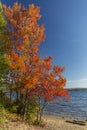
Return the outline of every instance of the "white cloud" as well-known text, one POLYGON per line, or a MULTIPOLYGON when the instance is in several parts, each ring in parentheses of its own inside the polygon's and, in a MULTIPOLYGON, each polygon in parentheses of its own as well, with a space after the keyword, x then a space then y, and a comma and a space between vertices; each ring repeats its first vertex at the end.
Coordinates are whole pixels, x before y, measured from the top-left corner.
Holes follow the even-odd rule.
POLYGON ((84 79, 80 79, 80 81, 87 81, 87 78, 82 78, 84 79))
POLYGON ((86 87, 87 89, 87 78, 81 78, 83 79, 75 80, 67 80, 67 82, 66 86, 69 87, 74 88, 75 87, 77 88, 80 87, 78 88, 82 87, 80 88, 86 87))
POLYGON ((87 78, 82 78, 84 79, 74 80, 67 80, 67 83, 71 83, 82 82, 87 81, 87 78))

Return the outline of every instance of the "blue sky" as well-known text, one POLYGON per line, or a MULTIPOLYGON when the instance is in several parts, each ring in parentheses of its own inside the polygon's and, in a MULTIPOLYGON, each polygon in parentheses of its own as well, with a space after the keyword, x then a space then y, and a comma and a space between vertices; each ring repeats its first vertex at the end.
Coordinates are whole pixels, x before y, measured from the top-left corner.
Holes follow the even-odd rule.
MULTIPOLYGON (((61 65, 66 67, 66 69, 63 75, 66 77, 67 81, 67 87, 87 87, 87 0, 18 0, 18 2, 20 2, 26 6, 28 6, 28 4, 33 3, 41 7, 41 11, 42 17, 41 22, 45 24, 46 31, 45 32, 47 36, 44 42, 44 44, 43 42, 40 47, 40 51, 39 53, 43 56, 41 57, 48 56, 53 56, 54 59, 53 64, 56 64, 61 65)), ((8 5, 12 5, 17 0, 2 0, 2 2, 8 5)))

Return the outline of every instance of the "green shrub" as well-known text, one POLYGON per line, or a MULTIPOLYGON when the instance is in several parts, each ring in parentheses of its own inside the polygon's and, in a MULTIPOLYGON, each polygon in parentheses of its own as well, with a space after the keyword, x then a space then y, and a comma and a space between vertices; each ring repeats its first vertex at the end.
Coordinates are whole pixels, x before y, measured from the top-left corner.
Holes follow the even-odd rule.
POLYGON ((39 126, 43 127, 47 124, 42 120, 35 120, 33 124, 35 125, 39 125, 39 126))
POLYGON ((36 114, 37 116, 38 106, 36 102, 36 99, 34 98, 30 98, 28 104, 28 108, 27 106, 28 109, 27 110, 26 117, 29 123, 29 124, 33 124, 35 120, 36 114))
POLYGON ((5 110, 2 104, 0 104, 0 124, 4 122, 5 122, 6 118, 4 115, 4 110, 5 110))
POLYGON ((11 106, 10 106, 7 108, 10 113, 17 113, 18 106, 14 104, 11 106))

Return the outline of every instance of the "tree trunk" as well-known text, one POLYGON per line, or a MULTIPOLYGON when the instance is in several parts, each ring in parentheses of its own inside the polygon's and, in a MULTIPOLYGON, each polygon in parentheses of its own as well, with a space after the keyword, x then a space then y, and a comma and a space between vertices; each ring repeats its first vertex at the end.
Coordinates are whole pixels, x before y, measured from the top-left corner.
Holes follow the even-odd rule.
POLYGON ((47 101, 45 99, 42 107, 41 106, 41 98, 39 96, 39 110, 37 112, 37 121, 41 121, 42 119, 44 109, 46 106, 47 101))
POLYGON ((18 105, 19 101, 19 93, 20 92, 16 91, 16 102, 18 105))
POLYGON ((24 115, 23 116, 25 117, 27 112, 28 106, 28 102, 27 91, 29 90, 26 90, 26 92, 24 104, 24 115))

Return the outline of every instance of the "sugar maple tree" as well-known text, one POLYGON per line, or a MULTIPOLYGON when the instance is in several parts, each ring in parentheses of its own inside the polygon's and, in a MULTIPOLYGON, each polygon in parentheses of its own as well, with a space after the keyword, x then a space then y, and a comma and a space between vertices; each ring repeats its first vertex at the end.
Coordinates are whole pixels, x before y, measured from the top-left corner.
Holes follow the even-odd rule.
MULTIPOLYGON (((54 65, 54 67, 52 67, 52 63, 51 63, 53 59, 52 57, 47 57, 43 59, 42 60, 38 53, 39 47, 39 46, 44 40, 45 36, 45 32, 44 34, 45 29, 43 24, 38 24, 38 21, 41 17, 40 13, 40 9, 39 7, 32 4, 27 9, 23 6, 20 4, 16 3, 12 6, 14 7, 9 7, 3 6, 4 10, 4 14, 7 25, 6 32, 6 34, 10 42, 9 43, 11 44, 4 44, 4 47, 6 51, 4 57, 8 64, 9 68, 9 73, 7 78, 10 84, 11 84, 10 89, 11 90, 16 92, 17 98, 17 104, 19 105, 19 109, 20 113, 26 114, 27 106, 28 101, 29 103, 29 97, 36 97, 37 104, 39 105, 39 109, 37 111, 37 119, 41 120, 42 114, 46 103, 51 101, 52 100, 57 96, 58 97, 67 96, 68 93, 64 87, 66 83, 66 79, 62 76, 62 72, 64 71, 64 67, 54 65), (44 102, 42 107, 41 104, 42 96, 44 101, 44 102)), ((3 33, 1 39, 3 40, 3 33)))

